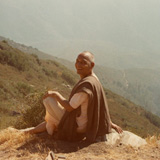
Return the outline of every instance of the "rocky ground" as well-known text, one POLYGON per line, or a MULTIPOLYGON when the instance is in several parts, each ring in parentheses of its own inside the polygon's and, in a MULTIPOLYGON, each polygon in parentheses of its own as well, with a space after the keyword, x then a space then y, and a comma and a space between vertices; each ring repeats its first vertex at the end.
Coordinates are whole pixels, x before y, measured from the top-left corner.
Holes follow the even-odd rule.
POLYGON ((146 145, 139 147, 133 147, 129 145, 125 145, 121 143, 115 143, 114 145, 110 145, 104 142, 100 142, 89 145, 84 142, 74 143, 65 142, 61 141, 55 140, 50 136, 44 133, 37 135, 25 135, 19 131, 15 129, 11 128, 4 129, 0 133, 0 159, 5 160, 45 160, 50 150, 55 154, 56 159, 77 160, 160 160, 160 143, 157 138, 153 137, 148 137, 146 145))

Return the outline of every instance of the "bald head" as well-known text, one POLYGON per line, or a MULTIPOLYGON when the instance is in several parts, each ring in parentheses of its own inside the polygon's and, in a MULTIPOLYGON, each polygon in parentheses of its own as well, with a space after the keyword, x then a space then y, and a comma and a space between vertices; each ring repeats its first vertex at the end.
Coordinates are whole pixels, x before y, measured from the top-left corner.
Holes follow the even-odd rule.
POLYGON ((94 61, 94 57, 92 53, 87 51, 80 53, 77 58, 76 61, 75 66, 77 70, 77 72, 81 77, 82 78, 83 78, 92 74, 93 73, 94 61))
POLYGON ((77 56, 82 56, 89 61, 93 63, 94 63, 95 59, 94 61, 94 56, 91 52, 85 51, 81 53, 77 56))

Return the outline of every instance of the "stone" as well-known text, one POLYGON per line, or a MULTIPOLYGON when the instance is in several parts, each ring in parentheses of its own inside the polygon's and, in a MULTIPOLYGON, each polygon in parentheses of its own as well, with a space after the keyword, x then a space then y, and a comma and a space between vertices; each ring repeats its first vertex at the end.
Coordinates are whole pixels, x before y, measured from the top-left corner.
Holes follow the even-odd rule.
POLYGON ((111 130, 113 131, 109 134, 106 134, 107 140, 105 143, 109 145, 113 145, 118 144, 128 145, 134 147, 139 147, 143 145, 146 145, 147 144, 146 140, 142 138, 131 132, 127 131, 123 131, 123 133, 122 134, 118 134, 115 130, 111 130))

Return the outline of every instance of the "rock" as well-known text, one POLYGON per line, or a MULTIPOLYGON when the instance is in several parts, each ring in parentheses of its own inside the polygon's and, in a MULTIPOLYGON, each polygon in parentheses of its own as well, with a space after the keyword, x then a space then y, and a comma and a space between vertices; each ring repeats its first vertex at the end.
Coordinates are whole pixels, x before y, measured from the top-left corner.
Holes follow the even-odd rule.
POLYGON ((118 143, 120 144, 129 145, 133 147, 139 147, 143 145, 146 145, 147 144, 146 140, 136 135, 131 132, 127 131, 123 131, 123 133, 122 134, 118 134, 115 130, 112 130, 112 133, 106 135, 107 139, 108 140, 104 143, 111 145, 114 145, 118 143))
POLYGON ((111 130, 113 131, 109 134, 106 134, 107 141, 105 143, 109 144, 110 145, 114 145, 118 142, 120 141, 121 135, 119 134, 114 130, 111 130))
POLYGON ((147 144, 146 140, 136 135, 131 132, 127 131, 124 131, 124 132, 121 139, 121 143, 127 145, 129 145, 133 147, 139 147, 143 145, 146 145, 147 144))

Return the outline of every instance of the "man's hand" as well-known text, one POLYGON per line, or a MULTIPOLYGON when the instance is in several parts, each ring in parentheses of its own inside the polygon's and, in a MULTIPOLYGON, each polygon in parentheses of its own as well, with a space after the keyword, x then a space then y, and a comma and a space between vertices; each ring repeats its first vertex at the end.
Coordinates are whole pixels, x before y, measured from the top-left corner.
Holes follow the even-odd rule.
POLYGON ((123 132, 122 128, 115 124, 111 122, 111 127, 114 129, 120 134, 123 132))
POLYGON ((52 97, 56 99, 66 110, 70 112, 71 111, 74 109, 70 106, 69 101, 64 98, 59 92, 55 91, 46 91, 48 92, 44 95, 43 99, 47 98, 48 97, 52 97))
POLYGON ((43 96, 43 100, 44 99, 48 97, 52 97, 55 98, 60 95, 59 92, 55 91, 47 91, 47 93, 43 96))

